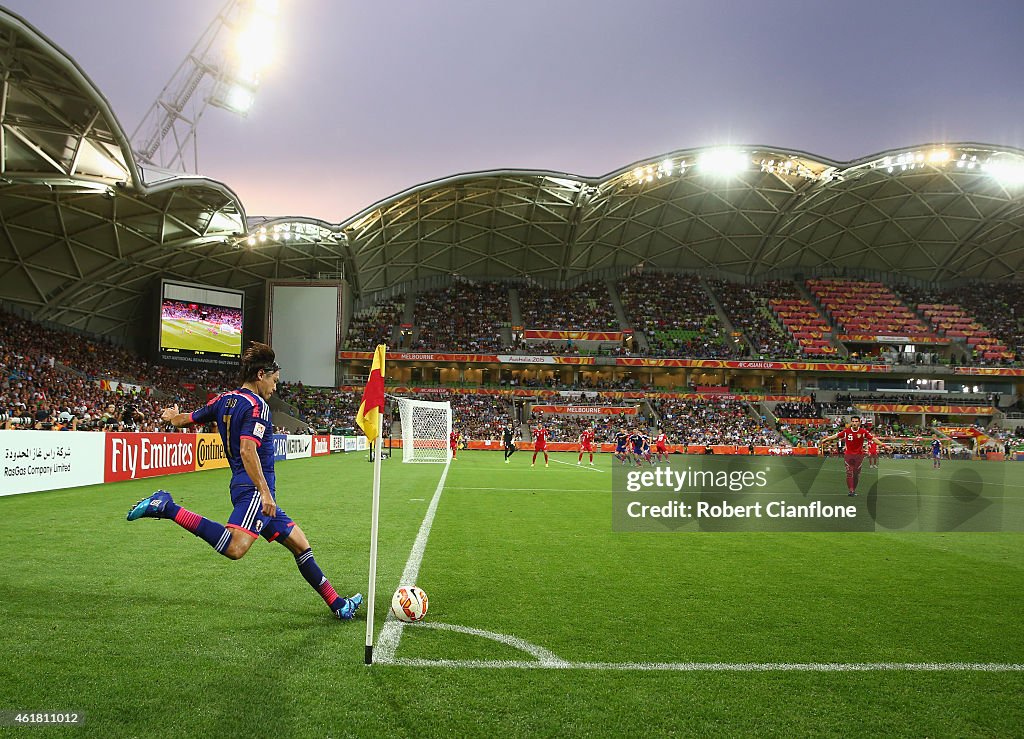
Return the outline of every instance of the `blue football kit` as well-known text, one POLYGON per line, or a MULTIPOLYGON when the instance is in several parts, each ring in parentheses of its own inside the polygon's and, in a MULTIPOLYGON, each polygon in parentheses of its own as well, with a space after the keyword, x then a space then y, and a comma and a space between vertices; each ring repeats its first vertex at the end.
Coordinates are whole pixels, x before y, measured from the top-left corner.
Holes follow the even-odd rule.
POLYGON ((279 507, 274 517, 267 517, 262 512, 262 501, 254 482, 244 468, 241 456, 241 441, 249 438, 256 444, 261 468, 272 494, 276 501, 275 484, 273 433, 269 403, 248 389, 237 389, 222 393, 209 401, 207 405, 191 414, 191 420, 196 424, 216 423, 232 473, 230 488, 233 510, 226 526, 243 530, 255 537, 262 534, 269 542, 287 537, 295 524, 279 507))

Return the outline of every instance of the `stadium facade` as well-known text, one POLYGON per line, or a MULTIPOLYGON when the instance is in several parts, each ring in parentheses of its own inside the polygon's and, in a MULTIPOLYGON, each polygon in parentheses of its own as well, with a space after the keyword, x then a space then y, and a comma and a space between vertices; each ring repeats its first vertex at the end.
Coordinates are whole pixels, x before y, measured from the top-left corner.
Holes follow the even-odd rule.
POLYGON ((300 216, 269 219, 249 216, 232 188, 215 180, 143 168, 134 158, 125 132, 105 97, 73 59, 20 17, 0 8, 3 84, 0 214, 0 299, 34 318, 101 335, 146 351, 147 308, 161 276, 245 291, 247 298, 246 330, 250 336, 263 334, 269 280, 340 280, 346 287, 345 326, 355 309, 391 292, 444 285, 454 277, 528 280, 534 284, 566 287, 594 277, 609 278, 635 269, 694 271, 743 283, 781 277, 843 275, 944 286, 971 280, 1019 280, 1024 250, 1024 151, 989 144, 963 142, 912 146, 842 162, 798 150, 766 146, 682 149, 637 162, 597 178, 551 171, 503 170, 459 174, 409 188, 335 224, 300 216))

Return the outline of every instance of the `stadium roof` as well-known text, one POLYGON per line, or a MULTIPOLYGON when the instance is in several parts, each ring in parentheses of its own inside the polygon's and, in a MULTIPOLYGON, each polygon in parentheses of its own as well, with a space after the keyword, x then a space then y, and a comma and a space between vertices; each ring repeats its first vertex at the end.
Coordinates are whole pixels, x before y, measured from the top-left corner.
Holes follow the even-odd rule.
POLYGON ((505 170, 462 174, 419 185, 377 203, 337 225, 302 216, 268 219, 247 218, 242 203, 227 185, 205 178, 142 169, 134 159, 124 131, 103 95, 71 58, 18 16, 0 8, 0 297, 25 307, 39 320, 51 320, 102 334, 125 334, 161 275, 239 289, 260 297, 265 280, 343 273, 360 294, 451 273, 480 278, 527 277, 560 283, 594 271, 644 265, 666 269, 718 269, 751 277, 784 272, 828 273, 844 270, 890 272, 933 283, 959 279, 1019 279, 1024 258, 1024 151, 974 143, 926 145, 876 154, 851 162, 839 162, 801 151, 762 146, 681 150, 636 163, 598 178, 546 171, 505 170))

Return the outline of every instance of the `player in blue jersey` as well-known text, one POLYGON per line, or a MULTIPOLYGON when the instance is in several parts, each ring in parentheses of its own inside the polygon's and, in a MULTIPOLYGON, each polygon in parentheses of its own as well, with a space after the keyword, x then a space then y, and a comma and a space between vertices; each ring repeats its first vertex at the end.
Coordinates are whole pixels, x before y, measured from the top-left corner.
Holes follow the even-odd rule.
POLYGON ((232 472, 230 491, 233 510, 226 525, 204 518, 176 504, 169 493, 161 490, 138 502, 128 513, 128 521, 144 517, 170 519, 208 543, 219 553, 233 560, 242 558, 261 534, 268 541, 281 543, 294 555, 299 571, 339 619, 351 620, 362 601, 360 593, 348 598, 339 596, 318 566, 304 532, 276 503, 273 438, 270 407, 267 401, 276 389, 280 371, 273 349, 265 344, 253 342, 242 355, 238 389, 222 393, 208 402, 206 406, 191 413, 182 413, 177 406, 163 409, 161 419, 179 428, 194 424, 216 422, 232 472))
POLYGON ((629 437, 629 433, 625 430, 620 428, 617 432, 615 438, 615 451, 614 455, 616 459, 619 459, 622 464, 626 464, 628 455, 627 448, 627 444, 629 437))
POLYGON ((644 451, 644 434, 639 430, 631 434, 630 439, 632 457, 635 461, 638 467, 642 466, 642 463, 644 451))
POLYGON ((641 456, 642 460, 647 461, 652 466, 654 466, 654 461, 652 460, 651 447, 651 439, 649 435, 646 431, 641 431, 642 445, 642 452, 641 456))
POLYGON ((933 463, 933 468, 937 469, 941 467, 941 456, 942 448, 939 439, 934 439, 931 443, 931 455, 933 463))

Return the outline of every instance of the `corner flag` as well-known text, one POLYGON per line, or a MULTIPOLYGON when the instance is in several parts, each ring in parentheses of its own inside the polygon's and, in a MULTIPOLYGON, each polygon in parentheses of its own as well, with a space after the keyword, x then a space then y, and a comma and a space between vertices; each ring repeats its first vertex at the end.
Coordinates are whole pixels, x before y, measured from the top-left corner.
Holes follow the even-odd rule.
POLYGON ((379 437, 381 418, 385 402, 384 377, 386 349, 386 345, 378 345, 375 350, 370 374, 364 392, 363 398, 356 417, 356 422, 373 445, 379 437))
POLYGON ((370 373, 359 410, 356 417, 356 421, 370 441, 374 465, 371 510, 370 556, 366 635, 364 659, 366 664, 373 664, 373 638, 376 579, 379 498, 382 450, 382 416, 385 403, 384 375, 386 352, 386 345, 378 345, 375 350, 370 373))

